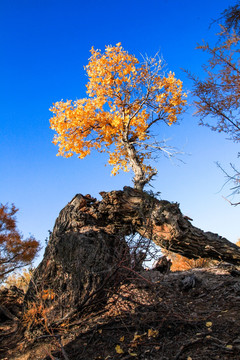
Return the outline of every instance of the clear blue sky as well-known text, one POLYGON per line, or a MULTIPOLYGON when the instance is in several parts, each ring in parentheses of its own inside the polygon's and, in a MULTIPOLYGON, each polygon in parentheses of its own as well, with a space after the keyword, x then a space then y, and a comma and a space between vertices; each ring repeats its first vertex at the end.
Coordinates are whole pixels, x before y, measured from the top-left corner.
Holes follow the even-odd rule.
MULTIPOLYGON (((1 108, 0 147, 0 203, 14 203, 20 209, 18 215, 18 227, 26 237, 32 233, 44 246, 44 240, 53 226, 58 213, 76 193, 88 193, 100 198, 99 191, 106 190, 122 189, 124 185, 131 185, 131 174, 122 174, 116 177, 110 176, 111 167, 105 167, 106 158, 100 154, 93 154, 83 160, 75 158, 67 159, 56 157, 57 149, 52 143, 53 132, 49 129, 50 107, 54 101, 85 97, 85 85, 87 81, 83 67, 87 64, 91 47, 104 49, 105 45, 121 42, 125 50, 140 57, 140 53, 152 56, 159 50, 168 64, 168 69, 174 71, 178 77, 182 79, 186 90, 190 89, 192 85, 180 68, 188 69, 202 77, 201 65, 207 57, 194 47, 204 39, 214 44, 214 35, 218 30, 217 26, 208 27, 212 20, 217 18, 226 7, 235 3, 234 1, 218 0, 211 1, 203 0, 137 0, 108 1, 54 0, 1 0, 0 5, 0 44, 1 48, 0 65, 0 104, 1 108)), ((161 191, 163 199, 179 202, 183 213, 193 218, 193 224, 205 230, 218 233, 234 242, 240 237, 239 221, 240 207, 231 207, 221 196, 229 193, 227 188, 220 192, 225 177, 214 163, 218 160, 226 169, 231 161, 237 165, 238 145, 226 140, 224 136, 198 126, 198 119, 192 116, 194 109, 190 107, 182 119, 180 125, 169 128, 163 127, 159 129, 160 137, 170 139, 169 144, 177 146, 186 153, 182 158, 185 164, 177 161, 170 162, 161 156, 157 165, 159 175, 154 183, 155 191, 161 191)))

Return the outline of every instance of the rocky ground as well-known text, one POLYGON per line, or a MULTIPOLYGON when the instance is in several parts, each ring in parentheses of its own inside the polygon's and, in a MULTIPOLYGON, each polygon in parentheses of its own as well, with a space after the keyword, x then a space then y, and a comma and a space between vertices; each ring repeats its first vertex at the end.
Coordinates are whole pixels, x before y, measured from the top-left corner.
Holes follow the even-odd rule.
POLYGON ((153 270, 130 273, 126 282, 122 281, 118 286, 108 290, 108 295, 104 303, 93 301, 79 312, 75 312, 65 320, 55 323, 47 319, 47 307, 51 308, 51 294, 45 303, 46 309, 40 309, 37 315, 33 310, 28 318, 23 313, 23 302, 24 294, 16 288, 2 289, 0 295, 0 359, 36 360, 45 359, 83 360, 106 359, 154 359, 164 360, 171 359, 178 360, 240 359, 240 272, 229 264, 205 269, 197 269, 181 272, 171 272, 165 275, 153 270))

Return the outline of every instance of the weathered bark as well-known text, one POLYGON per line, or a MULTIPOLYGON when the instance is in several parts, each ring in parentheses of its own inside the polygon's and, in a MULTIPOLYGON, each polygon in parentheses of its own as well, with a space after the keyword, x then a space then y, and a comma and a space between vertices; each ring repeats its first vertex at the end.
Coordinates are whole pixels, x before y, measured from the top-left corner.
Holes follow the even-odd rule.
POLYGON ((78 193, 67 205, 60 213, 57 219, 42 261, 35 271, 27 292, 25 298, 25 306, 28 307, 30 302, 43 302, 49 292, 50 301, 45 301, 47 306, 51 305, 53 309, 52 316, 56 320, 65 316, 73 310, 79 308, 89 300, 95 293, 104 300, 104 291, 100 291, 104 283, 107 282, 106 289, 111 283, 111 277, 119 263, 125 261, 126 266, 129 262, 129 256, 128 247, 123 236, 123 232, 113 233, 108 227, 103 214, 100 223, 98 220, 98 209, 99 203, 89 195, 84 196, 78 193))
POLYGON ((164 200, 158 200, 144 192, 128 187, 124 187, 124 191, 115 191, 108 193, 101 193, 103 197, 103 201, 100 205, 100 209, 107 209, 109 213, 109 222, 112 221, 116 226, 117 222, 131 225, 133 229, 143 236, 151 239, 159 246, 166 249, 180 254, 190 258, 197 258, 202 257, 225 261, 233 264, 240 265, 240 248, 225 238, 211 232, 205 232, 198 228, 194 227, 191 223, 181 212, 178 204, 169 202, 164 200))
POLYGON ((76 195, 73 199, 60 213, 57 219, 42 261, 35 272, 26 296, 26 302, 41 296, 43 290, 50 289, 54 295, 54 306, 55 316, 63 317, 70 311, 86 303, 89 298, 110 285, 111 276, 120 265, 118 264, 130 265, 129 249, 125 241, 125 236, 138 232, 142 236, 151 239, 161 247, 191 258, 203 257, 226 261, 235 264, 240 264, 240 248, 219 235, 203 231, 193 226, 182 214, 177 204, 162 200, 158 200, 146 193, 126 186, 123 191, 101 192, 102 201, 97 201, 90 196, 76 195))

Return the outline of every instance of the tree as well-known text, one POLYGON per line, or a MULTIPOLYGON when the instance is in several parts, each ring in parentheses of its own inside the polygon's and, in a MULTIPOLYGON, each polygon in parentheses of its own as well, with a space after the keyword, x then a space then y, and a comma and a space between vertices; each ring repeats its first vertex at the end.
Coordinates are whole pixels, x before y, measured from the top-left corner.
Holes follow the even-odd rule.
POLYGON ((235 5, 231 6, 230 5, 227 9, 226 8, 222 14, 222 17, 218 20, 221 20, 222 18, 224 26, 229 30, 234 29, 239 35, 240 33, 240 2, 238 1, 235 5))
POLYGON ((8 274, 15 270, 31 264, 39 249, 39 242, 32 236, 24 240, 22 236, 17 229, 16 224, 16 220, 15 215, 18 210, 14 205, 9 206, 0 204, 0 209, 0 282, 4 280, 8 274))
POLYGON ((157 124, 164 123, 170 126, 177 121, 178 115, 182 113, 186 102, 186 95, 183 91, 181 81, 175 78, 175 74, 171 72, 165 75, 163 61, 157 56, 150 58, 146 58, 142 64, 133 56, 124 51, 120 42, 114 46, 107 46, 103 55, 100 50, 91 49, 91 56, 86 69, 89 80, 87 87, 87 98, 74 101, 69 100, 55 103, 51 110, 54 115, 50 120, 51 127, 56 133, 53 143, 59 145, 58 155, 69 157, 76 153, 80 159, 89 155, 92 149, 109 153, 109 164, 113 166, 112 174, 116 174, 121 170, 127 171, 131 169, 134 173, 134 186, 138 189, 143 189, 144 185, 149 182, 157 172, 150 163, 156 151, 160 150, 171 156, 172 154, 162 142, 158 142, 152 131, 157 124))
MULTIPOLYGON (((239 60, 240 46, 239 26, 240 12, 240 5, 231 6, 223 12, 221 19, 225 25, 221 25, 221 30, 218 36, 216 46, 212 47, 207 43, 197 47, 210 55, 209 59, 203 67, 206 74, 206 79, 202 80, 188 72, 189 77, 192 79, 194 84, 192 92, 197 99, 194 103, 197 109, 196 113, 200 118, 200 125, 208 126, 212 131, 223 132, 227 134, 228 138, 236 142, 240 142, 240 122, 239 117, 240 111, 240 64, 239 60)), ((231 164, 232 175, 224 170, 228 182, 230 181, 233 185, 231 189, 231 195, 240 194, 240 173, 233 164, 231 164)), ((233 205, 238 205, 238 202, 233 205)), ((218 164, 222 170, 222 167, 218 164)))
POLYGON ((208 53, 210 57, 206 65, 203 67, 207 75, 206 80, 201 80, 190 74, 190 76, 194 82, 193 94, 199 99, 194 101, 197 109, 196 114, 200 116, 200 124, 208 126, 215 131, 227 133, 230 139, 237 142, 240 142, 240 122, 239 118, 240 96, 240 90, 239 83, 240 77, 239 54, 240 50, 239 45, 240 39, 236 33, 229 33, 226 28, 222 27, 222 31, 218 34, 218 46, 212 47, 207 43, 197 47, 208 53), (209 123, 209 114, 212 119, 213 123, 209 123), (203 121, 207 116, 207 122, 203 121))
POLYGON ((113 294, 112 290, 134 278, 136 274, 142 282, 141 265, 151 253, 148 252, 150 243, 143 240, 149 239, 167 252, 175 252, 192 259, 202 258, 228 262, 240 266, 240 248, 226 239, 216 234, 196 228, 181 212, 178 204, 171 203, 165 200, 160 200, 144 191, 125 186, 123 190, 107 192, 101 192, 102 200, 98 200, 88 195, 77 194, 60 212, 51 235, 42 261, 34 272, 25 299, 26 304, 34 302, 48 290, 55 294, 47 315, 55 321, 54 327, 77 312, 83 314, 84 309, 96 307, 99 311, 100 302, 104 303, 106 297, 113 294), (138 233, 142 239, 137 238, 138 233), (129 235, 131 240, 126 240, 129 235), (136 235, 135 239, 130 235, 136 235))

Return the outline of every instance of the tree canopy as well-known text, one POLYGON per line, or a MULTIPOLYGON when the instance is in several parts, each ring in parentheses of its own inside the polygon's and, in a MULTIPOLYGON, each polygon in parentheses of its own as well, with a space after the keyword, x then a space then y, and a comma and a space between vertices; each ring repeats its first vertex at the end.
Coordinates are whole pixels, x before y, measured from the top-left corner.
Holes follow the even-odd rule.
POLYGON ((228 32, 227 28, 222 27, 221 31, 218 36, 218 41, 216 46, 212 47, 207 43, 197 47, 208 53, 210 57, 207 63, 203 67, 207 75, 205 79, 201 80, 194 76, 190 75, 194 82, 193 94, 198 98, 194 103, 197 109, 196 113, 200 116, 201 124, 209 126, 212 130, 227 133, 229 138, 235 141, 240 141, 240 123, 239 119, 240 97, 240 74, 239 57, 240 47, 239 49, 240 40, 239 36, 234 32, 228 32))
POLYGON ((161 122, 170 125, 177 122, 179 116, 183 111, 186 101, 182 86, 182 82, 176 78, 174 73, 170 72, 166 74, 164 70, 165 65, 162 59, 157 56, 150 58, 145 58, 142 63, 133 55, 128 54, 122 47, 120 42, 114 46, 106 46, 104 54, 99 50, 91 49, 91 56, 88 64, 85 68, 89 79, 87 86, 87 97, 76 101, 71 100, 56 102, 51 109, 54 115, 50 120, 51 128, 56 131, 53 143, 59 146, 58 155, 69 157, 75 153, 81 159, 90 154, 92 149, 109 153, 108 163, 113 166, 112 175, 118 174, 119 170, 128 171, 132 169, 134 173, 134 184, 136 188, 142 189, 152 178, 156 174, 156 170, 149 162, 156 150, 167 151, 165 145, 157 139, 151 131, 153 127, 161 122))
POLYGON ((234 29, 239 35, 240 33, 240 1, 237 1, 235 5, 230 6, 226 9, 224 11, 222 14, 222 17, 218 20, 223 20, 223 24, 229 31, 232 29, 234 29))
POLYGON ((16 220, 15 215, 18 210, 13 204, 10 208, 9 206, 0 204, 0 282, 4 280, 8 274, 15 270, 31 264, 32 261, 35 257, 40 247, 38 241, 32 236, 26 239, 24 239, 17 229, 16 224, 16 220))

